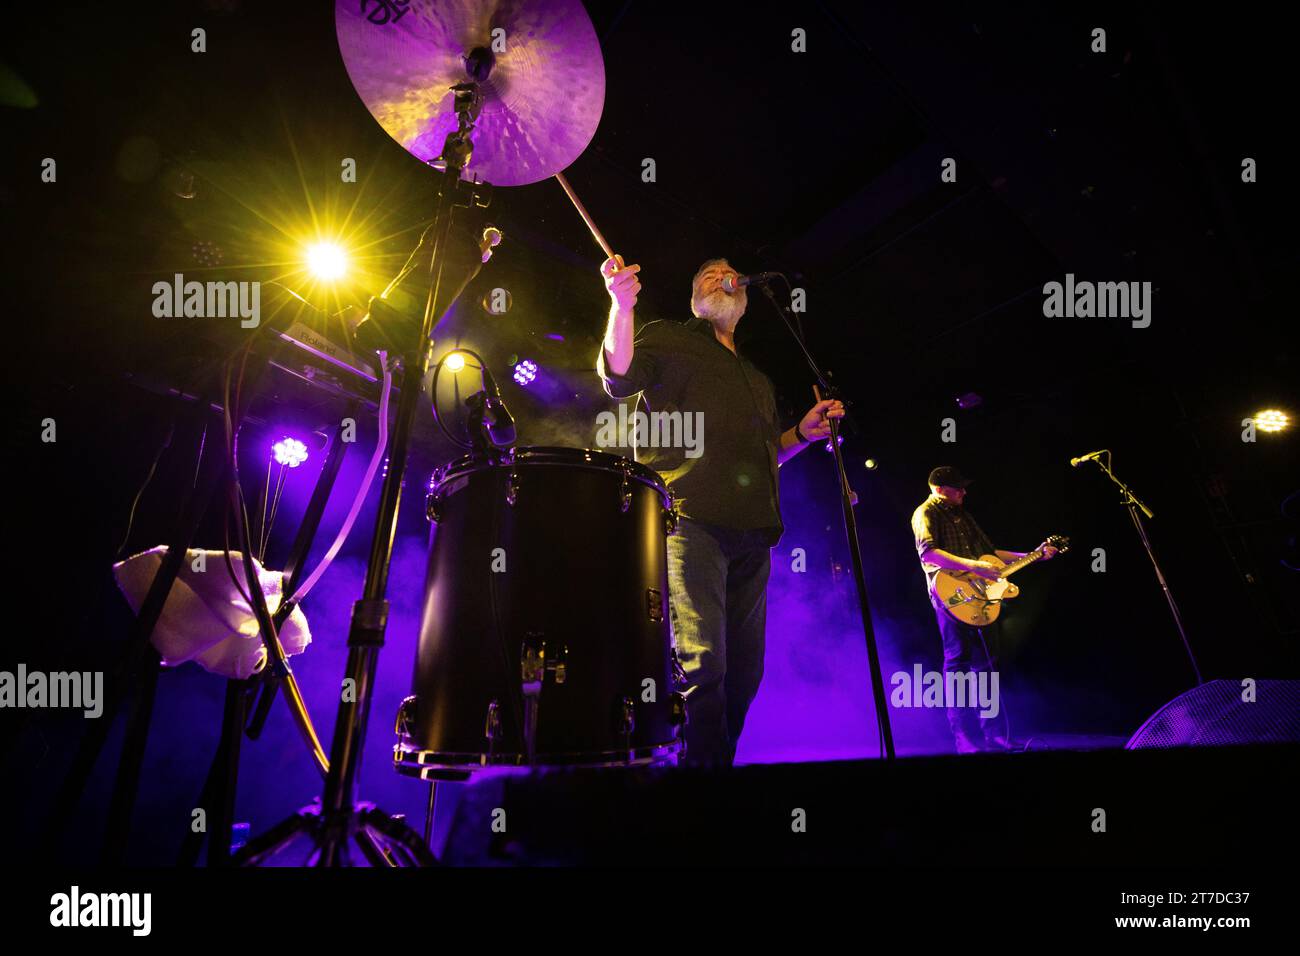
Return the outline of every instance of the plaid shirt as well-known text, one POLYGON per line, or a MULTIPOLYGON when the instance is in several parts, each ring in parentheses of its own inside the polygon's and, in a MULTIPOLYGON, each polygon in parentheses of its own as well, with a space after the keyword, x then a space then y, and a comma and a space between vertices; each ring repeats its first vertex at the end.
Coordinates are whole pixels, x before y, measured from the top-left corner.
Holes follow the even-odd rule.
POLYGON ((927 579, 929 594, 934 598, 934 581, 939 567, 924 561, 924 553, 932 548, 937 548, 961 557, 974 558, 995 552, 993 544, 969 512, 959 505, 949 502, 937 495, 932 494, 914 511, 911 521, 917 552, 927 579))

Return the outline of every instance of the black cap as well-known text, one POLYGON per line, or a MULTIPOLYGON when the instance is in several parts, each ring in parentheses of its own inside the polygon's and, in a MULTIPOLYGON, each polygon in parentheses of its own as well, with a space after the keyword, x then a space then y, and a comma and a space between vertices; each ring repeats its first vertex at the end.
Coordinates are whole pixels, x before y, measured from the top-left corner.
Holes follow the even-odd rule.
POLYGON ((946 486, 964 488, 972 484, 972 480, 964 478, 958 469, 952 466, 940 466, 933 469, 929 474, 928 483, 932 486, 946 486))

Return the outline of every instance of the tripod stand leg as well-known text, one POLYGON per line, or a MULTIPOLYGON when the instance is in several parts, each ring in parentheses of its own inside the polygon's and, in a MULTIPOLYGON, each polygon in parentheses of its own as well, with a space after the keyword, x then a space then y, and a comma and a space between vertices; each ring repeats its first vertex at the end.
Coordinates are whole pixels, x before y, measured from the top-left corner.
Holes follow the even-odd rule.
POLYGON ((432 842, 436 810, 437 787, 438 781, 432 778, 429 782, 429 790, 423 834, 423 838, 426 845, 432 846, 432 842))
POLYGON ((104 854, 105 862, 118 862, 122 858, 134 803, 156 685, 159 657, 149 641, 178 573, 225 468, 220 450, 207 451, 202 425, 210 407, 205 399, 195 406, 192 424, 201 435, 196 441, 201 477, 186 493, 164 556, 132 628, 122 664, 110 686, 104 713, 84 734, 73 763, 54 800, 45 828, 48 837, 57 838, 58 828, 74 814, 115 721, 136 677, 142 677, 140 697, 134 706, 112 801, 104 854))
POLYGON ((151 645, 143 665, 142 682, 128 721, 126 737, 109 808, 109 824, 103 851, 103 864, 112 867, 121 866, 124 860, 130 832, 131 820, 136 802, 155 700, 161 659, 151 645))
MULTIPOLYGON (((121 865, 124 860, 155 699, 161 659, 149 639, 162 613, 168 596, 218 484, 227 469, 218 449, 206 455, 206 442, 201 442, 199 467, 202 477, 187 499, 176 529, 168 543, 166 553, 140 611, 128 653, 128 660, 135 660, 141 679, 140 689, 130 720, 111 800, 103 860, 109 866, 121 865)), ((199 416, 207 415, 208 406, 203 403, 199 416)))
POLYGON ((400 865, 393 856, 391 850, 366 829, 362 826, 356 834, 355 841, 372 867, 381 868, 395 868, 400 865))
POLYGON ((208 843, 207 865, 212 866, 230 865, 235 789, 241 745, 241 732, 248 708, 249 682, 231 679, 227 683, 219 745, 196 805, 208 812, 210 824, 207 833, 191 831, 184 842, 178 862, 178 866, 191 867, 196 866, 206 835, 208 843))
POLYGON ((245 681, 227 680, 225 711, 229 713, 228 721, 223 713, 222 737, 213 766, 214 770, 220 767, 207 806, 211 808, 210 818, 211 828, 208 840, 208 866, 229 866, 234 818, 234 808, 242 740, 242 729, 248 706, 248 685, 245 681))
POLYGON ((420 866, 435 866, 438 862, 429 846, 408 826, 400 819, 391 817, 378 808, 370 807, 359 813, 361 826, 375 830, 388 840, 402 848, 420 866))
POLYGON ((232 865, 239 866, 257 866, 281 851, 301 835, 310 835, 316 824, 317 818, 315 812, 303 811, 282 821, 270 830, 246 843, 231 859, 232 865))

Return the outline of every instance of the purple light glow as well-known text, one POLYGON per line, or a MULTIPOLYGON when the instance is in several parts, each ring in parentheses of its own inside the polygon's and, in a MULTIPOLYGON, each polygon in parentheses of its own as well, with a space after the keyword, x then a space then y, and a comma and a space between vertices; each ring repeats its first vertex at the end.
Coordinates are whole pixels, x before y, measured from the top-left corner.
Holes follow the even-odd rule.
POLYGON ((524 359, 516 364, 514 368, 513 378, 520 386, 526 386, 532 383, 536 377, 538 367, 532 360, 524 359))
POLYGON ((274 444, 272 451, 275 460, 279 465, 295 468, 307 460, 308 452, 306 445, 302 442, 290 437, 285 437, 274 444))

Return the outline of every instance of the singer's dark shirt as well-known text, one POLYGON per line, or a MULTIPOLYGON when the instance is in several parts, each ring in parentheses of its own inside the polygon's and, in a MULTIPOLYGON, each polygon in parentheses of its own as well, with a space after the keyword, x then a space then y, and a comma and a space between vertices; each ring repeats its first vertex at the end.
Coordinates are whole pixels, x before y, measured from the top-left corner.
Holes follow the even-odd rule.
MULTIPOLYGON (((626 412, 630 423, 633 411, 701 414, 693 420, 702 423, 701 455, 688 458, 685 447, 635 447, 635 458, 660 473, 671 489, 683 517, 729 529, 767 531, 770 545, 775 545, 783 532, 778 495, 778 455, 781 429, 772 381, 743 356, 736 355, 718 341, 708 320, 695 318, 685 323, 661 320, 648 323, 635 335, 632 361, 625 375, 616 375, 607 368, 602 347, 597 368, 609 396, 620 399, 640 395, 635 408, 626 412)), ((626 449, 606 447, 607 452, 626 454, 626 449)), ((635 436, 629 426, 626 440, 631 445, 635 436)))

